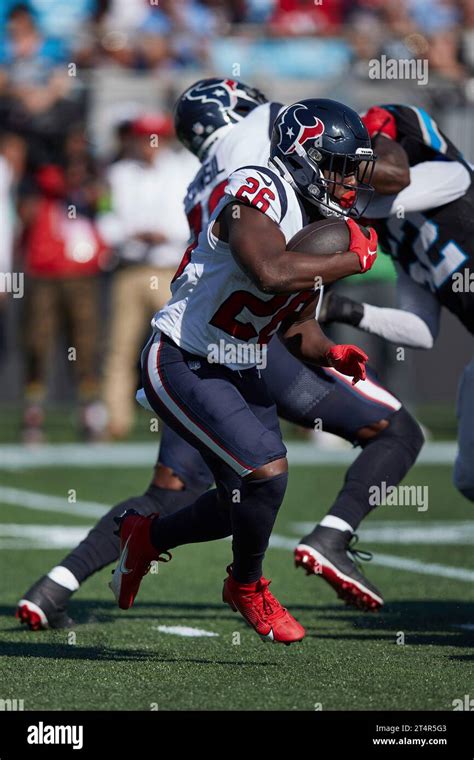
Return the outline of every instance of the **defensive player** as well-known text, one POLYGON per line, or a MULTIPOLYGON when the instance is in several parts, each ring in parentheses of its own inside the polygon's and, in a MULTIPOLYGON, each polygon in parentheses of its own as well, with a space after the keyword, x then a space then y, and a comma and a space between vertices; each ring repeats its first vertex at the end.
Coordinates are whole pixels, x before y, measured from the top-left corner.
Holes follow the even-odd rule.
MULTIPOLYGON (((373 141, 378 158, 373 180, 377 193, 367 210, 367 216, 374 220, 383 247, 394 259, 397 272, 398 309, 381 308, 368 304, 360 304, 331 292, 324 306, 326 319, 346 322, 400 345, 428 349, 432 347, 438 333, 441 308, 445 307, 455 314, 470 333, 474 333, 474 246, 474 192, 472 167, 424 109, 402 105, 385 105, 372 107, 363 118, 373 141)), ((460 383, 457 408, 459 449, 454 469, 454 484, 467 499, 474 500, 474 359, 466 366, 460 383)))
POLYGON ((366 129, 354 111, 334 101, 307 100, 290 106, 279 115, 273 128, 270 154, 272 166, 249 166, 236 170, 229 177, 224 194, 178 273, 169 303, 151 320, 154 332, 142 356, 144 390, 149 407, 200 452, 213 473, 216 487, 182 510, 166 517, 141 515, 130 509, 118 520, 122 551, 110 585, 122 610, 131 607, 152 561, 164 560, 172 547, 231 536, 233 560, 224 583, 223 598, 264 639, 287 644, 303 639, 305 630, 269 591, 269 581, 263 577, 262 566, 273 525, 286 490, 288 469, 276 408, 257 366, 256 353, 247 350, 241 359, 209 361, 209 350, 224 340, 239 356, 242 345, 258 348, 279 331, 283 342, 297 357, 320 366, 332 366, 357 381, 364 378, 366 355, 355 346, 336 346, 323 334, 314 316, 319 292, 314 290, 315 282, 331 283, 347 275, 366 272, 376 259, 376 235, 371 229, 368 239, 352 218, 346 217, 350 234, 349 251, 315 256, 286 250, 287 243, 307 222, 321 217, 320 208, 346 207, 347 213, 354 212, 375 161, 366 129))
MULTIPOLYGON (((331 580, 339 595, 362 609, 375 609, 383 602, 380 592, 362 574, 346 551, 360 520, 370 511, 368 492, 369 486, 380 479, 396 485, 414 461, 422 444, 422 436, 419 428, 397 399, 370 379, 355 386, 333 369, 310 367, 298 362, 276 337, 269 345, 267 368, 263 372, 281 416, 310 430, 317 419, 322 421, 324 429, 362 446, 362 452, 347 472, 345 484, 328 514, 297 549, 298 564, 331 580)), ((182 142, 202 159, 203 167, 190 187, 186 200, 186 208, 195 238, 223 193, 226 177, 251 154, 252 162, 262 163, 269 152, 269 137, 275 116, 284 106, 266 102, 261 93, 245 85, 225 80, 204 80, 189 88, 179 100, 176 115, 177 132, 182 142), (246 112, 245 121, 238 123, 246 112)), ((87 577, 118 558, 118 541, 111 531, 112 519, 130 506, 145 515, 158 510, 163 516, 189 503, 210 487, 214 478, 198 452, 170 429, 164 429, 153 482, 145 494, 117 505, 101 520, 82 543, 25 594, 19 605, 19 616, 32 627, 62 627, 70 622, 65 609, 70 596, 87 577)))

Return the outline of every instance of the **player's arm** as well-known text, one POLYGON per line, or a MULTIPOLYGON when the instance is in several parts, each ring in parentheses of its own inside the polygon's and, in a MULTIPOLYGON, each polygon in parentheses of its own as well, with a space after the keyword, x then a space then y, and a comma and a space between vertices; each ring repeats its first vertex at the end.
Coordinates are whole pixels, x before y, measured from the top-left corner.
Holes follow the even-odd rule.
POLYGON ((305 362, 319 366, 333 367, 342 373, 352 377, 354 385, 358 380, 364 380, 366 376, 365 364, 368 359, 367 355, 355 345, 336 345, 326 336, 315 318, 315 309, 319 294, 316 294, 314 299, 299 313, 288 318, 280 328, 279 334, 289 351, 299 359, 305 362))
POLYGON ((365 271, 363 258, 374 245, 374 239, 370 241, 364 237, 363 233, 357 234, 358 226, 353 223, 355 229, 351 233, 351 248, 348 252, 325 255, 312 255, 286 250, 286 241, 277 223, 256 208, 237 202, 226 205, 219 219, 219 237, 229 243, 234 258, 258 288, 265 293, 289 293, 313 289, 316 281, 328 284, 347 276, 365 271))
POLYGON ((371 304, 357 302, 351 299, 333 292, 326 295, 322 305, 319 318, 323 323, 340 322, 352 325, 366 332, 377 335, 397 345, 423 349, 431 349, 439 331, 440 304, 432 293, 415 282, 402 270, 398 268, 397 289, 397 308, 378 307, 371 304))
POLYGON ((427 161, 410 168, 410 185, 397 194, 393 195, 376 195, 370 202, 365 213, 366 217, 372 219, 383 219, 397 213, 402 208, 405 214, 423 211, 436 208, 456 200, 465 194, 471 183, 471 179, 468 169, 459 161, 427 161))
POLYGON ((410 169, 407 153, 396 140, 397 136, 396 120, 391 112, 383 108, 373 107, 361 118, 367 128, 372 141, 372 146, 377 158, 371 182, 380 195, 390 195, 398 193, 410 184, 410 169))

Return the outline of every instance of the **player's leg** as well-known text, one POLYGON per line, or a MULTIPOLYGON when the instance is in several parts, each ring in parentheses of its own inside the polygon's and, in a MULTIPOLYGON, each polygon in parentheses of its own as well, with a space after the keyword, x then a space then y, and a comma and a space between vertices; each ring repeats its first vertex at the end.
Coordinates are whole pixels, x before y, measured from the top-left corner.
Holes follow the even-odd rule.
POLYGON ((470 501, 474 501, 474 374, 474 358, 465 368, 459 386, 457 405, 458 429, 458 444, 459 448, 454 468, 454 483, 457 489, 470 501))
POLYGON ((202 496, 192 505, 168 517, 148 519, 133 514, 125 516, 120 525, 122 553, 112 581, 112 587, 122 609, 130 607, 151 561, 159 559, 172 548, 187 543, 205 541, 232 535, 234 561, 225 584, 224 598, 233 608, 238 610, 259 634, 273 640, 287 643, 303 638, 304 630, 268 591, 268 583, 261 575, 263 558, 278 509, 284 497, 287 479, 285 451, 281 438, 275 407, 255 369, 237 373, 187 354, 163 336, 157 337, 144 353, 144 386, 148 401, 163 420, 202 452, 215 476, 217 487, 202 496))
POLYGON ((59 294, 60 283, 47 278, 28 278, 22 323, 22 333, 25 362, 25 404, 22 423, 22 438, 25 443, 38 443, 44 439, 44 423, 45 415, 44 406, 46 397, 48 368, 55 345, 58 328, 59 294), (39 321, 38 314, 43 315, 39 321))
POLYGON ((111 437, 120 439, 126 436, 132 427, 134 415, 134 394, 136 386, 136 361, 146 324, 151 318, 151 313, 145 312, 144 305, 142 268, 132 266, 117 272, 114 276, 112 287, 108 346, 104 362, 103 399, 107 407, 108 421, 108 430, 111 437))
POLYGON ((346 473, 344 484, 328 513, 312 532, 303 538, 296 552, 296 562, 312 572, 320 574, 333 584, 346 601, 368 609, 379 607, 383 601, 380 593, 364 576, 347 553, 358 525, 376 505, 370 497, 372 487, 383 482, 388 486, 398 484, 414 463, 423 443, 423 436, 417 423, 394 396, 380 386, 371 372, 368 380, 353 386, 347 378, 330 369, 313 369, 305 366, 290 356, 284 347, 273 341, 270 348, 267 372, 269 384, 281 415, 292 422, 311 429, 317 421, 321 421, 323 430, 340 436, 363 449, 346 473), (321 561, 323 555, 327 561, 325 566, 321 561))
POLYGON ((57 565, 32 585, 19 601, 16 616, 32 630, 68 627, 73 623, 66 609, 70 598, 89 577, 111 563, 117 561, 120 553, 120 541, 116 533, 115 519, 129 509, 133 509, 143 515, 158 514, 165 516, 181 509, 194 501, 212 485, 213 477, 198 451, 187 443, 168 427, 164 425, 158 456, 151 483, 144 494, 127 499, 112 507, 96 524, 81 543, 76 547, 57 565))
MULTIPOLYGON (((381 419, 372 422, 370 416, 379 416, 365 398, 355 406, 352 421, 356 420, 356 413, 367 412, 362 426, 353 432, 348 428, 346 438, 361 447, 362 451, 347 471, 343 486, 327 514, 313 530, 301 540, 295 552, 295 563, 311 573, 318 574, 328 581, 344 601, 364 610, 378 610, 383 604, 383 596, 377 588, 357 566, 355 559, 371 559, 370 553, 358 552, 354 545, 357 540, 355 531, 360 523, 379 503, 373 496, 373 487, 383 490, 383 483, 388 488, 399 483, 414 463, 423 443, 423 436, 417 423, 403 407, 395 411, 388 409, 381 419)), ((328 413, 322 410, 328 432, 335 432, 328 413)), ((344 392, 339 389, 335 395, 344 397, 344 392)))
POLYGON ((66 316, 65 322, 69 330, 71 341, 70 345, 75 347, 76 357, 72 365, 77 385, 77 395, 79 403, 79 431, 86 440, 96 440, 103 434, 103 413, 98 412, 99 402, 99 377, 98 366, 99 344, 99 279, 96 275, 64 279, 63 285, 63 310, 66 316))

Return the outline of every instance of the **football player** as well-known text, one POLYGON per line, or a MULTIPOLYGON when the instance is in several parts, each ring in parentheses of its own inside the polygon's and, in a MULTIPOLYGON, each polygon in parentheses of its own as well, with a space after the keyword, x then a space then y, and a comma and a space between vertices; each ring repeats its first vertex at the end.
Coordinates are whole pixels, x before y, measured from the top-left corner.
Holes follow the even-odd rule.
MULTIPOLYGON (((370 484, 382 480, 396 485, 413 463, 423 442, 419 428, 397 399, 370 378, 354 386, 341 374, 330 368, 317 368, 301 364, 276 337, 269 345, 268 365, 263 373, 277 404, 279 415, 294 423, 312 430, 316 420, 321 420, 323 428, 362 447, 362 452, 348 471, 344 485, 329 513, 297 549, 297 564, 330 580, 339 594, 349 602, 363 609, 376 609, 383 601, 380 593, 362 574, 346 551, 361 520, 369 511, 368 491, 370 484)), ((204 165, 190 186, 186 200, 186 208, 195 239, 222 195, 227 175, 250 158, 253 164, 265 163, 269 153, 269 139, 275 117, 284 107, 279 103, 267 103, 261 93, 245 85, 227 80, 203 80, 187 90, 179 100, 176 112, 176 129, 181 141, 201 159, 204 165)), ((118 541, 111 531, 112 519, 130 506, 145 514, 157 511, 167 514, 191 502, 210 487, 214 478, 198 451, 165 426, 153 481, 145 494, 117 505, 96 526, 82 543, 25 594, 19 605, 19 616, 32 627, 61 627, 69 622, 65 608, 70 596, 90 575, 118 558, 118 541)))
MULTIPOLYGON (((377 192, 365 214, 374 221, 381 243, 394 260, 397 274, 398 309, 381 308, 365 303, 360 304, 334 293, 329 294, 324 305, 325 319, 345 322, 399 345, 428 349, 432 347, 438 333, 441 308, 445 307, 456 315, 470 333, 474 334, 474 246, 474 189, 472 168, 430 115, 420 108, 404 105, 373 106, 362 118, 372 138, 378 158, 373 181, 377 192)), ((459 447, 454 469, 454 484, 465 497, 474 502, 474 358, 465 368, 460 382, 457 407, 459 447)))
POLYGON ((120 608, 130 609, 151 562, 170 559, 170 549, 189 543, 205 542, 232 535, 233 560, 223 587, 223 600, 265 640, 288 644, 303 639, 305 630, 269 590, 269 581, 263 577, 262 567, 272 528, 285 494, 288 477, 286 450, 282 441, 276 407, 251 351, 241 358, 221 356, 209 362, 209 349, 223 341, 238 355, 243 346, 256 347, 268 343, 276 331, 293 355, 315 365, 333 367, 356 381, 365 378, 366 355, 353 345, 336 346, 325 336, 314 317, 319 294, 314 282, 330 283, 348 275, 367 272, 375 261, 377 239, 373 229, 367 238, 352 217, 373 168, 374 157, 366 129, 355 112, 338 102, 312 99, 287 107, 277 118, 273 127, 270 155, 271 166, 245 166, 230 174, 222 197, 178 271, 169 302, 152 319, 153 333, 142 354, 142 375, 146 406, 156 412, 173 430, 198 449, 213 474, 216 486, 189 506, 169 516, 144 516, 131 509, 118 519, 121 554, 110 585, 120 608), (348 251, 323 256, 286 251, 287 242, 310 221, 320 218, 321 210, 346 209, 349 235, 348 251))

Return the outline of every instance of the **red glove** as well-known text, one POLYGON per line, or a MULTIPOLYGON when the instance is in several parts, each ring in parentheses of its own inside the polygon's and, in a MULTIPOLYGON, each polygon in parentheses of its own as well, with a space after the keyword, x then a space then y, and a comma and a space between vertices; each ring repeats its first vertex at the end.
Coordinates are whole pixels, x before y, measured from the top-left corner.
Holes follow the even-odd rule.
POLYGON ((366 380, 366 371, 365 364, 368 360, 368 356, 360 349, 356 346, 352 345, 335 345, 326 353, 327 364, 343 374, 354 377, 352 383, 354 385, 360 380, 366 380))
POLYGON ((397 128, 394 116, 386 109, 375 106, 369 109, 361 118, 368 131, 370 138, 371 138, 378 134, 381 134, 389 139, 396 140, 397 136, 397 128))
POLYGON ((374 229, 369 227, 369 237, 366 237, 362 228, 351 218, 346 218, 346 223, 348 224, 350 235, 349 251, 356 253, 359 258, 361 268, 361 272, 367 272, 373 265, 377 256, 377 243, 378 239, 377 234, 374 229))

